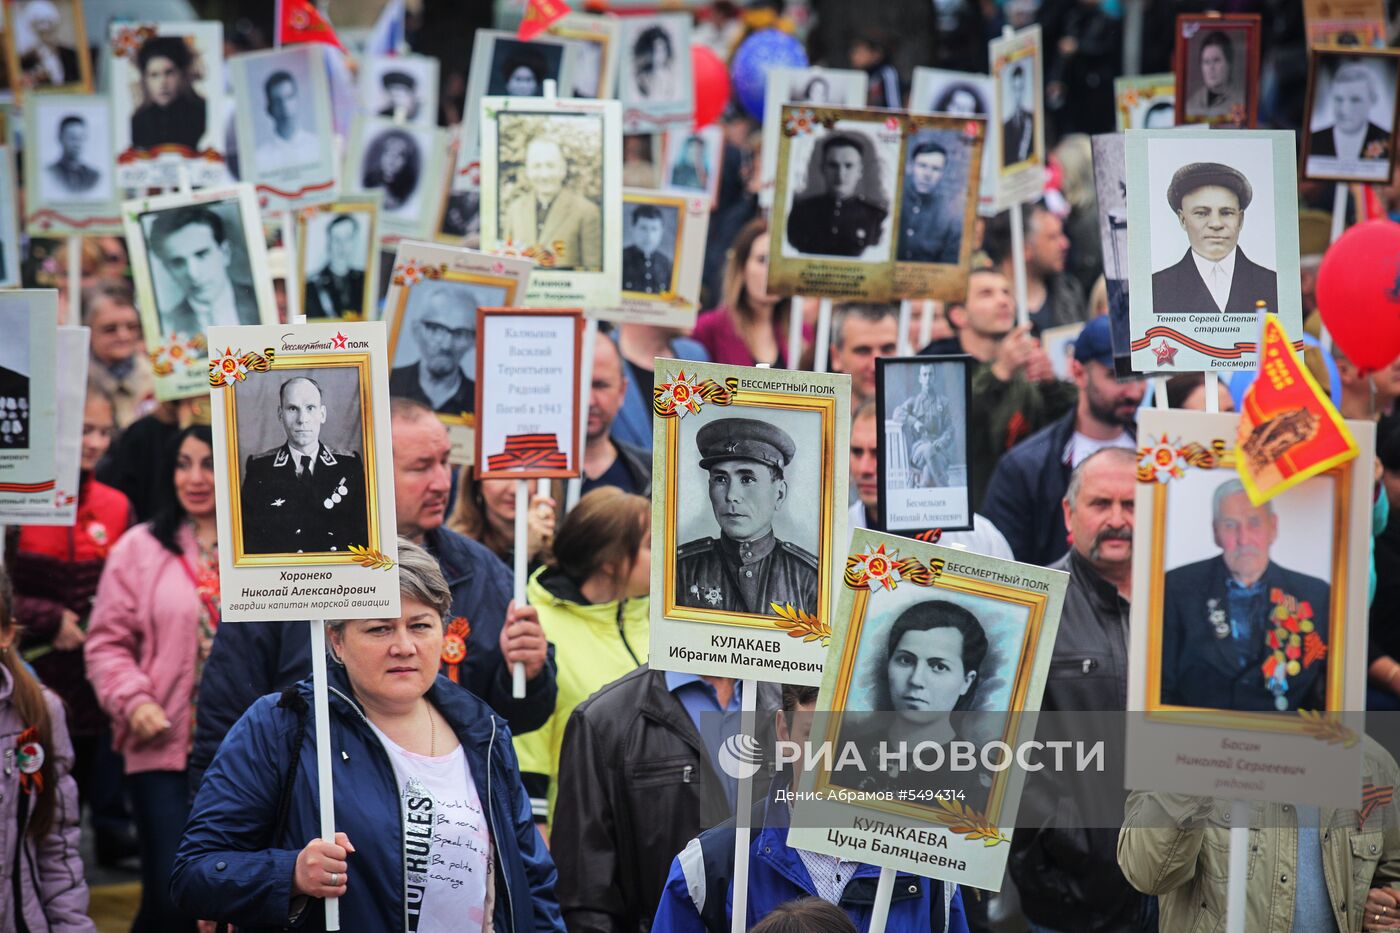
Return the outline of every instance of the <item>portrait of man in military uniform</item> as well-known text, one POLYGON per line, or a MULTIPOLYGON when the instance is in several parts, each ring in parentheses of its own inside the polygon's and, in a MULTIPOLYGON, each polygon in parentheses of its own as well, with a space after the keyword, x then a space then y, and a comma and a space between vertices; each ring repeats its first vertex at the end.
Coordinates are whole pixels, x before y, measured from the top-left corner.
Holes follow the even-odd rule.
POLYGON ((956 193, 962 190, 964 179, 955 178, 943 185, 944 174, 948 171, 950 155, 946 142, 951 133, 937 133, 946 140, 937 139, 934 133, 926 133, 913 142, 905 167, 905 181, 896 259, 907 262, 954 264, 960 259, 962 206, 956 193))
POLYGON ((77 114, 71 114, 60 119, 57 138, 60 148, 59 158, 45 167, 45 172, 51 184, 51 189, 64 193, 71 201, 75 196, 92 194, 101 179, 101 173, 84 159, 84 153, 90 136, 86 118, 77 114))
POLYGON ((0 364, 0 450, 20 450, 29 448, 30 403, 29 356, 29 320, 25 306, 7 305, 0 312, 0 332, 5 333, 7 354, 3 358, 8 365, 0 364))
MULTIPOLYGON (((785 477, 799 454, 792 436, 776 424, 750 417, 724 417, 703 424, 695 435, 700 468, 706 472, 709 504, 720 534, 682 543, 676 553, 676 597, 677 605, 729 613, 772 615, 774 604, 815 614, 818 610, 819 572, 817 556, 794 543, 776 538, 773 528, 775 516, 789 504, 789 486, 785 477)), ((807 468, 818 469, 817 463, 806 463, 807 468)), ((815 452, 803 452, 810 461, 815 452)))
POLYGON ((321 382, 309 375, 294 375, 282 382, 278 390, 277 416, 285 436, 285 443, 247 457, 240 488, 243 553, 251 555, 276 554, 314 554, 346 552, 351 544, 369 546, 369 522, 364 463, 358 453, 329 446, 320 439, 328 417, 321 382))
MULTIPOLYGON (((870 139, 859 131, 847 130, 833 133, 817 143, 817 157, 808 167, 805 185, 797 189, 785 226, 787 243, 800 254, 860 258, 870 249, 889 245, 885 235, 885 224, 890 212, 890 200, 883 189, 879 162, 870 139)), ((800 174, 802 166, 793 164, 789 170, 800 174)))
POLYGON ((1212 533, 1217 555, 1166 571, 1162 611, 1161 700, 1163 704, 1231 710, 1274 711, 1325 709, 1330 632, 1329 623, 1330 586, 1327 581, 1278 564, 1271 553, 1279 537, 1279 517, 1271 500, 1255 507, 1238 478, 1230 478, 1218 485, 1212 494, 1212 533))
POLYGON ((908 457, 910 486, 921 488, 939 488, 949 484, 948 475, 953 451, 955 424, 949 402, 936 392, 933 363, 924 363, 918 369, 919 392, 901 403, 894 411, 891 419, 900 425, 908 457))
POLYGON ((330 214, 329 219, 308 227, 308 254, 316 246, 325 258, 324 265, 306 280, 304 311, 309 319, 338 319, 350 316, 363 317, 365 293, 365 247, 360 233, 361 223, 352 214, 330 214))
POLYGON ((624 206, 631 215, 626 225, 626 242, 622 256, 623 276, 622 291, 659 295, 672 291, 672 273, 674 257, 674 237, 678 222, 674 208, 644 203, 624 206), (671 237, 666 237, 668 214, 671 237))

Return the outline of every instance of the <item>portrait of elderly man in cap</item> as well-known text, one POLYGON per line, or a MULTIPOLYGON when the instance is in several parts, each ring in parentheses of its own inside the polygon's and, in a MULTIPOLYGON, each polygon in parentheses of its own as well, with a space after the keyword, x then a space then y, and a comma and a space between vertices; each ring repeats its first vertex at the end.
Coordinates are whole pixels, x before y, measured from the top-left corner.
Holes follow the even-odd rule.
POLYGON ((1332 124, 1309 132, 1309 156, 1338 158, 1346 160, 1370 159, 1389 161, 1391 131, 1372 122, 1369 115, 1381 97, 1374 74, 1363 63, 1352 61, 1336 67, 1327 96, 1332 124))
POLYGON ((720 531, 719 538, 707 537, 681 544, 676 555, 676 597, 678 605, 734 613, 772 615, 774 603, 814 613, 818 610, 819 575, 817 557, 797 545, 776 538, 772 529, 775 516, 787 503, 789 493, 785 473, 798 453, 791 435, 775 424, 750 418, 730 417, 709 422, 699 429, 695 438, 700 457, 699 466, 707 472, 709 502, 720 531))
POLYGON ((868 248, 882 245, 884 223, 889 214, 889 205, 883 193, 879 176, 879 161, 874 155, 870 141, 863 135, 850 131, 835 133, 818 143, 819 156, 809 172, 805 187, 797 193, 786 223, 786 238, 791 247, 804 254, 850 257, 860 257, 868 248))
POLYGON ((1182 260, 1152 274, 1153 309, 1156 314, 1207 313, 1250 314, 1260 302, 1272 312, 1278 312, 1277 276, 1275 271, 1251 261, 1239 246, 1239 238, 1245 222, 1245 213, 1254 195, 1249 179, 1234 167, 1214 162, 1195 162, 1184 165, 1174 173, 1165 196, 1190 244, 1182 260))
POLYGON ((416 77, 405 71, 396 69, 384 72, 380 78, 384 105, 376 112, 379 117, 395 118, 401 111, 406 122, 417 123, 421 104, 418 94, 416 77))

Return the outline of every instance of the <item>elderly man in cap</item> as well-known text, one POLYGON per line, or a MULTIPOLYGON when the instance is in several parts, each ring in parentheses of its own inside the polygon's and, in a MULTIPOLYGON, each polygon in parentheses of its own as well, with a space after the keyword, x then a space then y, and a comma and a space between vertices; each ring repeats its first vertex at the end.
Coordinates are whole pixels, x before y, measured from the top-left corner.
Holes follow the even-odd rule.
POLYGON ((772 527, 774 516, 787 500, 788 487, 783 474, 796 452, 796 444, 784 430, 767 422, 746 418, 726 418, 707 423, 697 431, 696 441, 701 457, 699 465, 709 473, 708 489, 711 507, 722 532, 718 539, 708 537, 682 544, 677 553, 676 596, 679 605, 735 613, 771 615, 773 604, 793 607, 811 613, 817 612, 818 566, 816 557, 798 546, 775 538, 772 527))
POLYGON ((1252 188, 1245 176, 1233 167, 1212 161, 1185 164, 1173 175, 1166 197, 1189 240, 1190 248, 1180 262, 1152 274, 1153 310, 1158 314, 1203 313, 1253 314, 1260 303, 1273 313, 1278 311, 1277 273, 1250 260, 1237 245, 1247 209, 1252 199, 1252 188))
POLYGON ((417 121, 421 104, 417 94, 417 82, 413 76, 401 70, 391 70, 384 73, 380 78, 386 103, 378 112, 378 116, 394 118, 402 112, 402 120, 412 123, 417 121))

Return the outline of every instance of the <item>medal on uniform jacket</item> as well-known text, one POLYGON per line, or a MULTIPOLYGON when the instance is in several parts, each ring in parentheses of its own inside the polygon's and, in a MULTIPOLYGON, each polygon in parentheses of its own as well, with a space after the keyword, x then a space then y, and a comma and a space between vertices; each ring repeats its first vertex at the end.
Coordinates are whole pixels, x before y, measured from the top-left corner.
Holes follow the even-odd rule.
POLYGON ((457 616, 448 624, 441 654, 441 661, 446 667, 446 674, 453 683, 459 683, 459 668, 467 654, 467 639, 471 630, 470 622, 463 616, 457 616))
POLYGON ((41 770, 46 758, 45 750, 38 740, 38 730, 31 725, 20 733, 17 740, 16 751, 17 766, 20 772, 19 784, 24 792, 31 794, 43 792, 43 779, 41 770))
POLYGON ((1219 607, 1220 599, 1212 598, 1207 601, 1210 622, 1213 627, 1215 637, 1222 640, 1229 635, 1231 630, 1225 610, 1219 607))

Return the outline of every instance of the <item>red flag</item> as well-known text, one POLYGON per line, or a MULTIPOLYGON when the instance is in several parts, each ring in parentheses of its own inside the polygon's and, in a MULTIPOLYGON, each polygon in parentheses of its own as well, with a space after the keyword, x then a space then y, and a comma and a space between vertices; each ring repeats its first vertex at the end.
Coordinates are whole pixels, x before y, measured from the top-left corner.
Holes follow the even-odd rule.
POLYGON ((1252 502, 1258 505, 1298 483, 1357 456, 1357 446, 1336 408, 1330 402, 1292 347, 1282 326, 1273 315, 1267 317, 1260 354, 1261 372, 1244 397, 1237 435, 1236 468, 1252 502))
POLYGON ((527 41, 534 38, 556 21, 571 11, 570 6, 563 0, 526 0, 526 10, 517 34, 518 38, 527 41))
POLYGON ((330 24, 320 13, 310 0, 279 0, 278 6, 280 10, 277 39, 278 45, 285 45, 310 42, 327 44, 346 51, 330 24))

